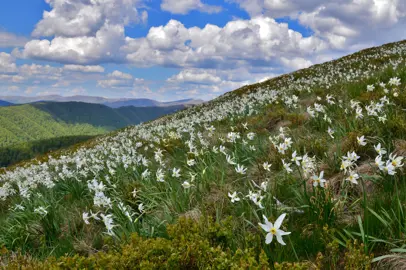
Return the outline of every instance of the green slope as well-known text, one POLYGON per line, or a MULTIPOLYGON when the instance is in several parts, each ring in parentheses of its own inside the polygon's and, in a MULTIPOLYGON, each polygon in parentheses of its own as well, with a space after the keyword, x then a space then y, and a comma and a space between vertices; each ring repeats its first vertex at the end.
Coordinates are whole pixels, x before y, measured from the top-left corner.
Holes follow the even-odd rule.
POLYGON ((0 167, 10 165, 25 159, 28 159, 44 153, 74 144, 104 133, 131 125, 133 125, 148 121, 184 108, 183 106, 160 107, 139 108, 130 106, 114 109, 104 105, 78 102, 40 102, 37 103, 5 107, 0 107, 0 167))
POLYGON ((184 108, 183 106, 160 107, 139 108, 130 106, 114 109, 104 105, 78 102, 39 102, 39 103, 20 105, 0 108, 0 147, 6 147, 22 143, 47 139, 58 137, 75 136, 92 136, 100 134, 130 125, 133 125, 148 121, 184 108))

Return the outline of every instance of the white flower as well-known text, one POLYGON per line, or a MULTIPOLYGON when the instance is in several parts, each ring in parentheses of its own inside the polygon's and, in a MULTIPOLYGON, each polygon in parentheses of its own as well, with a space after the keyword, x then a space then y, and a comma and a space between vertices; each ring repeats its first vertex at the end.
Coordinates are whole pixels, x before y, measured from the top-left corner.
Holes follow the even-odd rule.
POLYGON ((255 133, 251 132, 247 134, 247 138, 250 140, 253 140, 255 136, 255 133))
POLYGON ((393 166, 391 161, 389 160, 387 161, 385 166, 383 166, 382 170, 388 174, 390 175, 394 175, 396 174, 395 167, 393 166))
POLYGON ((359 145, 364 146, 367 144, 365 140, 364 136, 358 137, 357 135, 357 141, 359 145))
POLYGON ((402 83, 400 83, 400 79, 396 77, 392 78, 389 80, 389 85, 394 86, 398 86, 402 83))
POLYGON ((374 91, 375 87, 374 85, 368 85, 367 88, 368 93, 369 92, 374 91))
POLYGON ((113 224, 113 221, 112 214, 104 215, 103 213, 99 215, 102 217, 102 221, 103 221, 105 226, 107 230, 107 234, 109 235, 113 235, 114 234, 112 230, 116 225, 113 224))
POLYGON ((145 207, 144 207, 143 203, 142 203, 138 205, 138 209, 140 213, 143 213, 145 211, 145 207))
POLYGON ((302 160, 302 157, 298 156, 297 157, 297 153, 295 150, 292 154, 292 158, 291 160, 294 164, 295 162, 297 166, 300 166, 300 160, 302 160))
POLYGON ((291 164, 292 163, 285 163, 285 161, 286 160, 282 159, 283 166, 287 173, 291 173, 293 170, 290 168, 291 164))
POLYGON ((354 171, 350 171, 350 174, 345 180, 349 181, 354 184, 358 184, 357 179, 359 179, 359 175, 355 172, 354 171))
POLYGON ((161 168, 159 168, 156 173, 156 177, 158 182, 165 182, 164 178, 165 176, 165 174, 163 172, 161 168))
POLYGON ((379 155, 375 158, 375 165, 381 170, 383 170, 384 166, 384 162, 382 161, 382 157, 383 156, 379 155))
POLYGON ((259 224, 263 230, 267 232, 265 243, 269 244, 272 242, 274 234, 276 237, 278 242, 282 245, 286 245, 281 236, 288 235, 292 232, 286 232, 280 229, 281 225, 286 215, 285 213, 281 215, 280 215, 275 222, 275 225, 268 221, 268 219, 264 216, 263 216, 265 223, 266 224, 263 224, 259 223, 259 224))
POLYGON ((190 166, 194 166, 196 163, 194 159, 188 159, 187 161, 187 165, 190 166))
POLYGON ((134 198, 137 196, 137 190, 135 187, 131 193, 134 198))
POLYGON ((247 168, 246 168, 242 165, 237 164, 237 167, 235 168, 236 172, 243 175, 247 173, 246 172, 247 168))
POLYGON ((403 158, 402 156, 398 156, 395 154, 390 154, 389 157, 390 160, 392 165, 396 168, 400 168, 403 167, 404 164, 402 162, 403 158))
POLYGON ((333 135, 335 131, 330 127, 329 127, 327 132, 329 132, 327 133, 331 136, 330 137, 334 139, 334 136, 333 135))
POLYGON ((180 169, 176 168, 173 168, 172 173, 172 177, 180 178, 178 177, 182 176, 180 174, 180 169))
POLYGON ((379 155, 383 155, 387 153, 388 152, 384 149, 386 148, 382 148, 380 142, 378 145, 374 146, 375 150, 378 154, 379 155))
POLYGON ((231 165, 235 165, 236 164, 234 160, 235 159, 230 156, 230 155, 226 155, 227 164, 228 163, 231 165))
POLYGON ((324 171, 321 171, 319 175, 320 176, 314 175, 312 178, 313 182, 313 186, 315 187, 320 186, 320 187, 324 187, 324 183, 327 181, 323 178, 324 174, 324 171))
POLYGON ((237 192, 233 192, 235 193, 230 194, 232 193, 228 193, 228 197, 230 198, 232 203, 240 201, 240 199, 237 195, 237 192))
POLYGON ((89 213, 85 212, 83 212, 82 217, 85 223, 85 224, 89 225, 90 224, 89 220, 90 218, 89 213))
POLYGON ((267 163, 269 162, 264 162, 263 165, 264 170, 269 171, 270 171, 270 169, 272 165, 272 164, 267 163))
POLYGON ((182 187, 186 189, 188 189, 192 186, 188 181, 184 181, 182 184, 182 187))

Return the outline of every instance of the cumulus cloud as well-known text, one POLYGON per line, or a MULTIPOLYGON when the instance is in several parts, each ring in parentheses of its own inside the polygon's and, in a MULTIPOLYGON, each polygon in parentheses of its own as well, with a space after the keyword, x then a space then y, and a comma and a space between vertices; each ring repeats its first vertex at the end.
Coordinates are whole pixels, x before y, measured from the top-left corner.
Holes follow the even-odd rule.
POLYGON ((145 14, 139 12, 136 7, 140 4, 141 0, 73 0, 69 1, 63 0, 45 0, 51 7, 51 11, 44 11, 43 18, 36 26, 32 34, 37 37, 46 36, 71 37, 88 36, 95 36, 98 31, 106 24, 117 25, 130 25, 134 23, 139 23, 147 18, 145 14))
POLYGON ((19 36, 15 34, 0 30, 0 48, 17 47, 24 46, 25 44, 28 40, 27 38, 20 36, 19 36))
POLYGON ((296 57, 300 55, 310 55, 326 49, 327 45, 324 41, 316 37, 305 37, 299 32, 289 29, 288 24, 276 22, 273 18, 260 16, 249 20, 239 20, 231 21, 222 28, 209 24, 202 28, 195 27, 187 28, 179 21, 171 20, 164 26, 152 27, 146 37, 137 39, 127 38, 127 44, 122 48, 127 54, 127 60, 135 65, 144 66, 151 66, 155 65, 185 67, 200 67, 204 68, 227 67, 238 65, 252 65, 256 66, 267 65, 273 62, 279 63, 279 55, 283 55, 287 58, 296 57))
POLYGON ((103 88, 112 88, 129 87, 133 86, 134 82, 134 79, 132 75, 116 70, 111 73, 107 75, 108 79, 102 80, 98 80, 98 85, 103 88))
POLYGON ((193 10, 198 10, 202 12, 211 13, 216 13, 221 11, 223 9, 219 6, 209 5, 203 3, 199 0, 163 0, 161 4, 161 9, 175 14, 186 14, 193 10))
POLYGON ((14 57, 9 54, 4 52, 0 52, 0 74, 13 73, 15 73, 17 70, 17 66, 16 66, 14 57))
POLYGON ((213 74, 210 74, 208 71, 204 70, 205 71, 195 69, 193 70, 184 70, 182 71, 178 74, 171 77, 167 80, 167 82, 174 83, 190 83, 209 84, 214 84, 222 82, 221 78, 213 74))
POLYGON ((34 39, 25 44, 24 49, 18 53, 20 57, 74 64, 94 64, 112 62, 116 63, 123 61, 124 57, 119 50, 125 41, 124 26, 130 26, 136 23, 144 23, 149 16, 145 10, 141 12, 136 8, 143 2, 139 0, 73 0, 69 1, 63 0, 45 0, 51 7, 51 11, 44 11, 42 20, 38 22, 32 34, 35 37, 51 37, 51 40, 45 39, 34 39))
POLYGON ((97 65, 65 65, 63 68, 64 70, 69 71, 81 72, 92 73, 103 73, 104 71, 104 67, 97 65))
POLYGON ((260 15, 269 16, 275 18, 289 17, 312 30, 315 36, 327 41, 333 49, 345 49, 361 42, 365 42, 375 44, 381 44, 385 42, 396 40, 405 36, 404 31, 402 37, 399 37, 400 29, 406 28, 406 2, 401 0, 305 0, 228 0, 228 2, 236 3, 253 17, 260 15), (375 37, 378 30, 380 34, 379 38, 375 37))

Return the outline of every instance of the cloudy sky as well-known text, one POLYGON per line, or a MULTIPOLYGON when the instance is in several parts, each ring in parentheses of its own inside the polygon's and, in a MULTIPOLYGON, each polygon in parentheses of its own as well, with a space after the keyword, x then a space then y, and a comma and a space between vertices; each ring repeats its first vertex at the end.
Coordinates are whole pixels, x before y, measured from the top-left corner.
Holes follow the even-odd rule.
POLYGON ((13 0, 0 2, 0 95, 24 95, 31 96, 48 94, 73 95, 80 94, 111 97, 153 98, 159 100, 172 100, 184 98, 202 98, 207 100, 244 85, 336 58, 360 49, 406 38, 406 1, 402 0, 13 0))

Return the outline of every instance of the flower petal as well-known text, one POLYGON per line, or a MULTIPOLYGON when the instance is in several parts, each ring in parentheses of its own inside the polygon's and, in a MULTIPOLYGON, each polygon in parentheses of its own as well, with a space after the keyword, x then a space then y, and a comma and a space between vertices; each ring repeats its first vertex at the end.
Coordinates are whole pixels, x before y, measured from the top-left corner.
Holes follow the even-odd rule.
POLYGON ((282 236, 281 234, 277 233, 276 232, 276 237, 278 242, 282 245, 286 245, 287 244, 283 241, 282 236))
POLYGON ((272 242, 273 238, 273 234, 272 233, 268 233, 266 236, 265 244, 266 242, 266 244, 270 244, 272 242))
POLYGON ((274 227, 277 229, 279 229, 282 224, 283 221, 286 215, 286 213, 283 213, 283 214, 279 216, 277 220, 276 219, 274 227))

